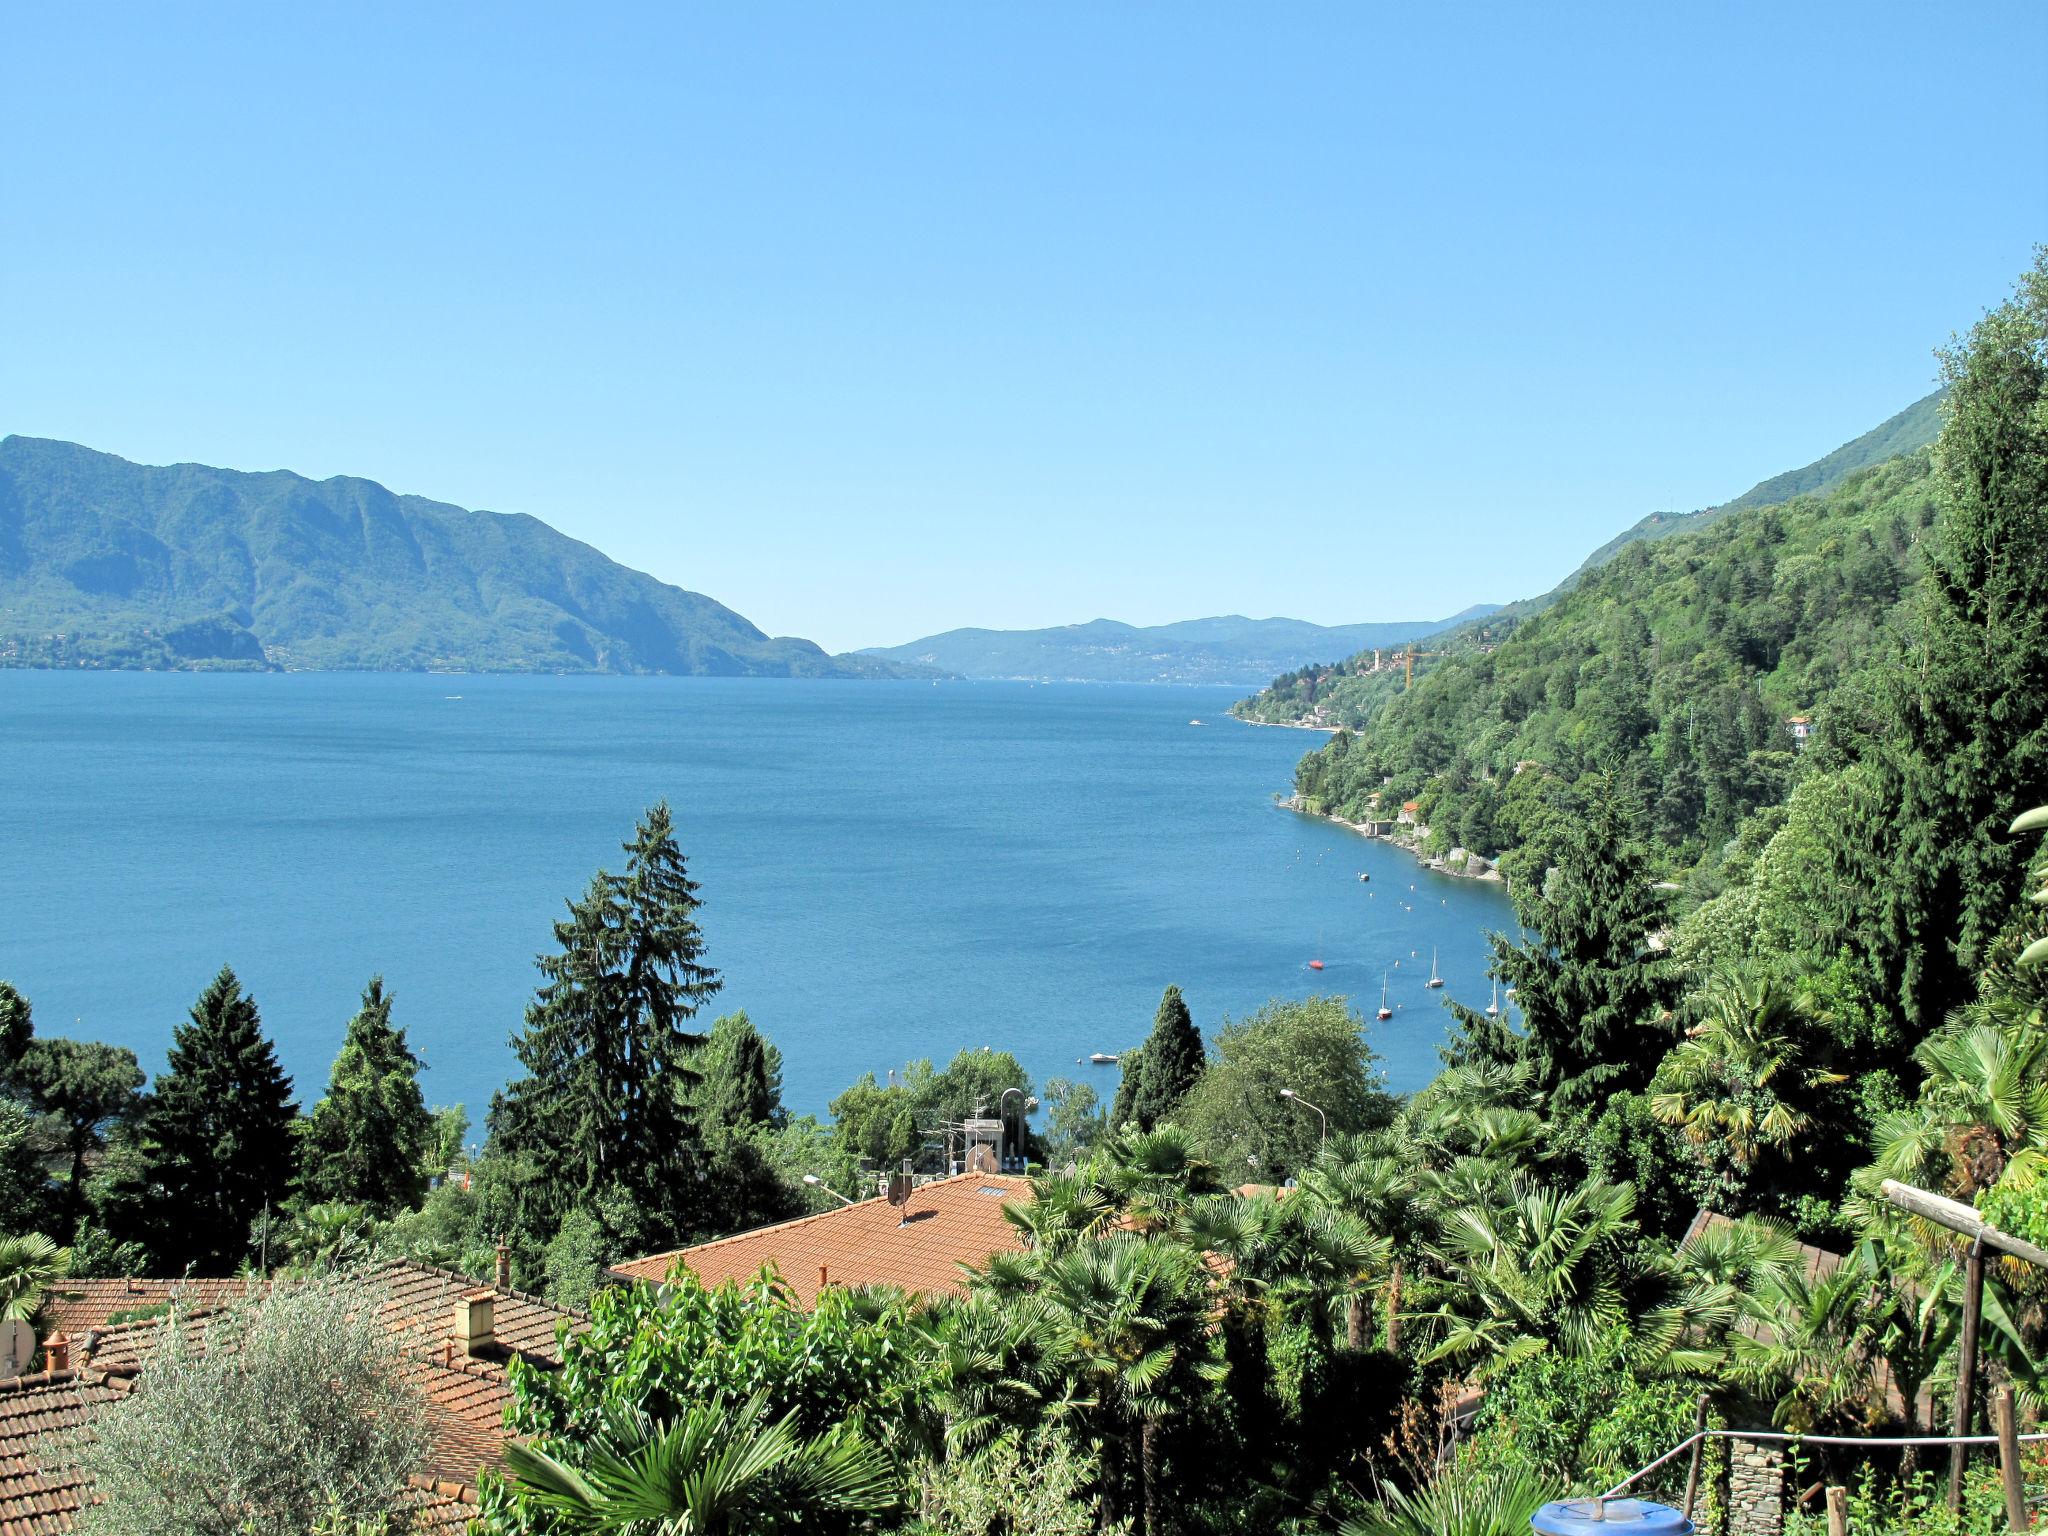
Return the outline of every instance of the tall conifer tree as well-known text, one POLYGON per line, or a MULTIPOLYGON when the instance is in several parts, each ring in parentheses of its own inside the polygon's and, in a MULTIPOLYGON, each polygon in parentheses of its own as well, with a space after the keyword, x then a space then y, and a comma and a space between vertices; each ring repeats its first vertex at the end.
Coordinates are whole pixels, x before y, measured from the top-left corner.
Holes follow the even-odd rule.
POLYGON ((1205 1058, 1204 1045, 1178 986, 1170 984, 1163 993, 1151 1032, 1124 1073, 1112 1110, 1111 1125, 1118 1128, 1134 1121, 1146 1132, 1172 1117, 1204 1070, 1205 1058))
POLYGON ((705 945, 694 915, 700 905, 664 801, 649 811, 628 843, 625 873, 599 872, 554 931, 559 950, 536 961, 545 978, 512 1045, 529 1076, 511 1085, 493 1111, 493 1129, 511 1149, 531 1156, 566 1209, 587 1210, 614 1227, 630 1218, 635 1241, 664 1242, 687 1235, 701 1200, 693 1188, 704 1168, 690 1092, 699 1080, 691 1059, 707 1038, 684 1027, 721 985, 715 971, 701 963, 705 945))
POLYGON ((262 1029, 255 1001, 244 994, 232 970, 224 967, 192 1006, 189 1022, 176 1029, 166 1071, 158 1080, 144 1120, 143 1174, 161 1218, 154 1246, 170 1267, 214 1274, 230 1273, 248 1253, 251 1223, 287 1194, 293 1182, 295 1109, 290 1083, 262 1029))
POLYGON ((427 1181, 426 1157, 435 1129, 419 1085, 420 1058, 410 1050, 403 1029, 392 1024, 392 1002, 379 975, 369 981, 332 1069, 328 1089, 307 1121, 303 1176, 306 1192, 315 1201, 345 1201, 387 1216, 412 1208, 424 1197, 427 1181))
MULTIPOLYGON (((1525 1022, 1526 1048, 1541 1084, 1560 1106, 1590 1107, 1601 1094, 1641 1089, 1676 1035, 1666 1012, 1675 992, 1669 969, 1650 948, 1650 935, 1665 922, 1666 910, 1646 862, 1629 840, 1629 822, 1609 780, 1589 778, 1578 814, 1562 828, 1541 882, 1519 881, 1512 891, 1518 918, 1536 937, 1524 945, 1494 934, 1494 971, 1511 986, 1525 1022)), ((1467 1040, 1486 1055, 1493 1044, 1467 1040)))
POLYGON ((1910 656, 1898 692, 1902 844, 1892 862, 1890 927, 1901 954, 1900 994, 1913 1034, 1924 1034, 1971 991, 1971 979, 2022 890, 2029 846, 2005 834, 2011 818, 2039 801, 2048 776, 2048 525, 2048 247, 2043 247, 2012 300, 1987 314, 1944 359, 1948 416, 1934 453, 1940 521, 1931 543, 1910 656))

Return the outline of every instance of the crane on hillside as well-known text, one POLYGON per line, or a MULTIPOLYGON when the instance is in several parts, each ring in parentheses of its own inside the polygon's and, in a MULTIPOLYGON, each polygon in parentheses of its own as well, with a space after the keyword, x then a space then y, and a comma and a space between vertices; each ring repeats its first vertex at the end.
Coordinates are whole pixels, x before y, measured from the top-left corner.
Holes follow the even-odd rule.
POLYGON ((1448 654, 1443 652, 1418 652, 1411 649, 1404 653, 1404 692, 1412 686, 1414 660, 1418 657, 1433 658, 1448 654))

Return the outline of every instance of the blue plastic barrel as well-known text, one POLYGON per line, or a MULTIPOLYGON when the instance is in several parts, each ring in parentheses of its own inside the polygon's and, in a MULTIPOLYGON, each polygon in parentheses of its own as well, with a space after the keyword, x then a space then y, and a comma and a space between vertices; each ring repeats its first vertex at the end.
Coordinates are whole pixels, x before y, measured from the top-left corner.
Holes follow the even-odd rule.
POLYGON ((1625 1498, 1608 1500, 1603 1511, 1594 1499, 1586 1498, 1549 1502, 1531 1517, 1532 1529, 1544 1536, 1692 1536, 1695 1525, 1680 1512, 1665 1505, 1625 1498))

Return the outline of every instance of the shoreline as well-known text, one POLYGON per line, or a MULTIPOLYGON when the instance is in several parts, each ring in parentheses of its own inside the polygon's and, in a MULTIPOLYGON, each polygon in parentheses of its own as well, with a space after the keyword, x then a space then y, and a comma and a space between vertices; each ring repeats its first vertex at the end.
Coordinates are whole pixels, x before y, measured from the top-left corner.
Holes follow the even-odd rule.
POLYGON ((1317 813, 1306 808, 1299 793, 1283 796, 1275 794, 1275 804, 1293 813, 1338 825, 1368 840, 1395 846, 1415 857, 1422 867, 1449 877, 1508 885, 1507 881, 1492 860, 1468 853, 1468 860, 1475 860, 1485 867, 1475 873, 1463 866, 1453 867, 1445 859, 1426 856, 1419 845, 1429 829, 1417 826, 1406 835, 1373 831, 1365 824, 1351 821, 1331 813, 1317 813))
POLYGON ((1347 728, 1342 726, 1328 726, 1312 725, 1299 722, 1273 722, 1248 719, 1233 713, 1229 716, 1240 723, 1257 728, 1273 728, 1294 729, 1334 735, 1347 728))

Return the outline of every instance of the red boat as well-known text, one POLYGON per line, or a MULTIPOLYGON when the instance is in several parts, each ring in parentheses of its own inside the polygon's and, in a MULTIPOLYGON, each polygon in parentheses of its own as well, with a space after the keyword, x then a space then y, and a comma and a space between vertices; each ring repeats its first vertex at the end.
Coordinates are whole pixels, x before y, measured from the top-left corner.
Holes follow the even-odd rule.
POLYGON ((1308 964, 1309 968, 1316 971, 1322 971, 1324 968, 1324 962, 1319 959, 1312 959, 1308 964))

